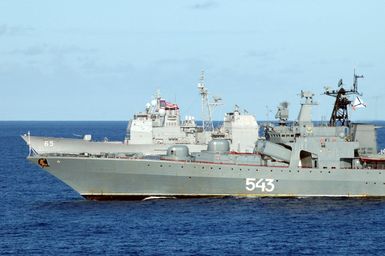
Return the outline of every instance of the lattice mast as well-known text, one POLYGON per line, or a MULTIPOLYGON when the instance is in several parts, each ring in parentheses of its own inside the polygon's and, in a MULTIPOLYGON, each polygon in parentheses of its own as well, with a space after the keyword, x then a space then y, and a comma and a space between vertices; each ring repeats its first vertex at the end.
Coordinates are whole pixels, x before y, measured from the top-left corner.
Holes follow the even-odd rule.
POLYGON ((350 95, 363 95, 358 92, 358 79, 365 77, 361 75, 356 75, 354 70, 353 88, 349 90, 343 88, 343 81, 341 78, 338 83, 339 90, 332 90, 326 89, 325 95, 331 96, 336 98, 335 102, 329 123, 329 126, 344 126, 349 124, 348 106, 351 104, 351 100, 349 98, 350 95))
POLYGON ((201 106, 202 110, 203 128, 206 131, 212 131, 214 128, 212 120, 211 110, 208 98, 208 91, 205 86, 204 77, 204 71, 202 71, 201 74, 200 81, 198 84, 198 89, 201 96, 201 106))
POLYGON ((208 95, 208 91, 206 87, 205 88, 204 75, 204 71, 202 71, 201 74, 200 81, 198 84, 198 89, 201 96, 202 105, 201 103, 202 110, 203 128, 206 131, 213 131, 214 127, 212 117, 213 109, 219 105, 223 105, 221 97, 212 97, 213 101, 209 103, 208 95))

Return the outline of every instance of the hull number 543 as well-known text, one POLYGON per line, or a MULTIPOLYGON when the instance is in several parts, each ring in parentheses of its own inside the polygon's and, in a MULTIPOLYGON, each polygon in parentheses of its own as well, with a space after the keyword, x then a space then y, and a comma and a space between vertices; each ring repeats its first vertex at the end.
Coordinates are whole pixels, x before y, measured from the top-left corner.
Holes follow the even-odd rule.
POLYGON ((260 188, 261 192, 271 192, 273 191, 275 187, 274 183, 274 179, 268 179, 260 178, 262 179, 250 178, 246 178, 245 188, 249 191, 253 191, 260 188))

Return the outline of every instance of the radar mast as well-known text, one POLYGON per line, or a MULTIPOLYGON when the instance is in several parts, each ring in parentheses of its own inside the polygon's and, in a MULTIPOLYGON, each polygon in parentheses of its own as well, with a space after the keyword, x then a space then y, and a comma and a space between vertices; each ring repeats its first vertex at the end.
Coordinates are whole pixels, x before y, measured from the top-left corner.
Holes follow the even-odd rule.
POLYGON ((339 80, 338 84, 339 90, 331 90, 327 88, 324 94, 330 96, 334 97, 336 98, 331 116, 329 123, 329 126, 345 126, 349 124, 348 107, 352 102, 349 98, 350 95, 363 95, 358 92, 358 79, 364 77, 364 76, 356 74, 354 69, 353 88, 349 90, 344 89, 343 79, 339 80))
POLYGON ((212 109, 217 106, 222 105, 222 98, 218 97, 213 97, 213 102, 209 102, 208 97, 208 91, 206 87, 205 88, 204 75, 204 71, 201 71, 200 82, 199 82, 197 87, 201 96, 201 101, 203 128, 204 131, 213 131, 214 127, 212 119, 212 109))

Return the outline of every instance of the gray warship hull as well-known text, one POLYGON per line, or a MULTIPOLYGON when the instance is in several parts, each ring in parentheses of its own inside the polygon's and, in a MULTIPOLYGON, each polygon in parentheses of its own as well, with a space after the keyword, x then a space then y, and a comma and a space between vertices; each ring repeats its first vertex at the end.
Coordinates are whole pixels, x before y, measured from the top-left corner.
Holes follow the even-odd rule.
MULTIPOLYGON (((63 153, 79 154, 83 153, 94 154, 99 154, 105 152, 135 153, 139 152, 145 155, 153 155, 165 153, 170 144, 127 144, 118 141, 114 142, 106 141, 107 142, 87 141, 82 139, 66 138, 35 136, 22 135, 23 140, 29 145, 30 145, 37 154, 63 153)), ((205 144, 187 144, 191 152, 198 152, 205 149, 208 146, 205 144)))
MULTIPOLYGON (((61 156, 44 156, 47 164, 44 169, 65 183, 87 199, 105 200, 122 199, 139 199, 152 196, 167 197, 242 197, 377 197, 385 197, 385 170, 353 169, 341 169, 293 168, 275 166, 273 167, 250 165, 208 163, 134 159, 100 158, 61 156)), ((29 156, 29 160, 37 165, 42 156, 29 156)))

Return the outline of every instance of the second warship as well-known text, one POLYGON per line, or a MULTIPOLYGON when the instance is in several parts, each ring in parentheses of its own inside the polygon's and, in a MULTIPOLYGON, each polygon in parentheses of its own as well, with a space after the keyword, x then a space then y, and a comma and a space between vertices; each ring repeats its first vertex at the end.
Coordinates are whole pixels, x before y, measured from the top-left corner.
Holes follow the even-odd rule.
POLYGON ((152 155, 165 153, 170 145, 177 144, 183 144, 188 146, 191 152, 198 152, 206 148, 209 141, 214 138, 222 138, 229 139, 231 150, 237 152, 252 152, 256 141, 258 137, 259 126, 254 116, 245 112, 241 112, 238 106, 235 107, 233 112, 226 113, 224 117, 223 125, 215 129, 213 124, 212 113, 214 107, 222 104, 220 97, 215 97, 209 102, 208 91, 205 85, 203 72, 202 72, 198 88, 202 103, 202 125, 198 125, 193 116, 186 116, 184 121, 181 121, 181 113, 178 105, 167 101, 162 98, 158 90, 151 102, 147 103, 143 112, 136 113, 132 119, 128 123, 126 135, 124 141, 93 141, 91 134, 86 134, 83 139, 75 138, 66 138, 24 135, 22 137, 28 144, 35 153, 40 154, 50 153, 83 154, 96 154, 112 152, 129 153, 141 152, 145 155, 152 155))

